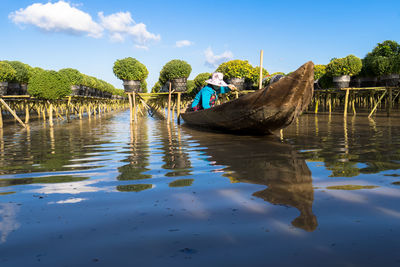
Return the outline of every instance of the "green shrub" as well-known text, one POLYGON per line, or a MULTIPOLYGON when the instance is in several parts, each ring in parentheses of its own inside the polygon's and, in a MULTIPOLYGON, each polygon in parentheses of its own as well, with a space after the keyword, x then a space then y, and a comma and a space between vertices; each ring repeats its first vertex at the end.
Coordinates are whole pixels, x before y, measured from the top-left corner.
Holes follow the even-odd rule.
POLYGON ((65 75, 68 80, 70 85, 80 85, 82 84, 83 76, 78 70, 70 68, 66 68, 59 70, 59 73, 63 75, 65 75))
POLYGON ((113 67, 113 71, 116 77, 117 77, 122 80, 141 80, 141 81, 146 79, 149 73, 145 65, 141 63, 136 59, 131 57, 127 57, 127 58, 116 60, 113 67))
POLYGON ((251 64, 247 61, 239 60, 232 60, 221 64, 216 70, 216 72, 220 72, 224 74, 224 79, 237 78, 246 78, 251 80, 253 77, 253 68, 251 64))
POLYGON ((196 87, 195 84, 194 80, 187 80, 187 82, 186 89, 187 87, 186 93, 190 94, 193 90, 195 90, 196 87))
POLYGON ((370 77, 375 75, 373 68, 373 63, 372 63, 374 58, 371 53, 368 53, 365 58, 362 59, 362 68, 359 74, 359 76, 364 77, 370 77))
POLYGON ((0 61, 0 82, 8 82, 14 80, 16 76, 16 71, 11 65, 6 62, 2 61, 0 61))
POLYGON ((361 71, 362 65, 362 60, 357 57, 353 55, 350 55, 344 58, 336 58, 332 59, 330 63, 328 64, 326 68, 326 72, 330 75, 334 77, 345 75, 353 76, 357 74, 361 71))
POLYGON ((13 82, 17 82, 22 84, 26 84, 29 82, 30 74, 31 74, 30 69, 33 69, 27 64, 25 64, 19 61, 4 61, 6 62, 12 66, 15 69, 16 73, 15 78, 11 81, 13 82))
POLYGON ((372 62, 372 69, 374 74, 378 76, 385 75, 393 74, 397 74, 400 73, 399 67, 400 68, 399 56, 383 57, 385 56, 377 56, 372 59, 371 64, 372 62))
MULTIPOLYGON (((258 66, 254 68, 253 67, 253 71, 251 81, 253 84, 253 86, 258 88, 259 82, 260 71, 260 67, 258 66)), ((264 68, 263 67, 262 74, 262 79, 269 75, 268 71, 264 68)))
POLYGON ((37 98, 54 100, 55 99, 60 99, 70 94, 71 90, 69 82, 67 78, 59 73, 55 71, 39 71, 31 77, 28 89, 29 94, 37 98))
POLYGON ((371 54, 373 57, 378 56, 389 57, 396 56, 400 54, 400 46, 397 42, 389 40, 387 40, 381 43, 378 43, 376 47, 372 50, 371 54))
POLYGON ((327 73, 326 73, 320 77, 318 81, 318 83, 322 89, 324 89, 333 88, 334 86, 332 76, 331 76, 327 73))
POLYGON ((142 80, 140 81, 141 85, 141 92, 143 93, 147 93, 148 89, 147 91, 147 82, 144 80, 142 80))
POLYGON ((201 73, 196 76, 193 81, 194 81, 194 86, 197 88, 201 88, 208 84, 205 81, 211 78, 211 73, 207 73, 207 72, 205 73, 201 73))
POLYGON ((318 65, 314 65, 314 80, 317 80, 323 76, 326 72, 326 65, 316 64, 318 65))
POLYGON ((152 88, 151 93, 155 93, 159 92, 162 86, 161 85, 160 81, 157 81, 152 88))
POLYGON ((192 70, 191 66, 186 61, 180 60, 175 59, 170 61, 165 64, 160 72, 160 80, 161 84, 165 84, 167 81, 178 78, 188 78, 192 70))

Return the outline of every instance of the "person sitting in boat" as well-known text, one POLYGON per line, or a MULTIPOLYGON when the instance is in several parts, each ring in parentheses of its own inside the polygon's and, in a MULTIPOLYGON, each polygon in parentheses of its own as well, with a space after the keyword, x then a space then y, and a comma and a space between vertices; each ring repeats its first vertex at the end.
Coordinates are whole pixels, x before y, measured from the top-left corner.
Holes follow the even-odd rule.
POLYGON ((202 88, 196 95, 190 107, 195 111, 203 109, 207 109, 211 107, 215 106, 216 102, 218 98, 218 94, 222 94, 230 92, 232 90, 236 90, 235 86, 230 84, 230 85, 226 84, 223 80, 223 74, 219 72, 212 73, 211 79, 206 80, 207 85, 202 88))

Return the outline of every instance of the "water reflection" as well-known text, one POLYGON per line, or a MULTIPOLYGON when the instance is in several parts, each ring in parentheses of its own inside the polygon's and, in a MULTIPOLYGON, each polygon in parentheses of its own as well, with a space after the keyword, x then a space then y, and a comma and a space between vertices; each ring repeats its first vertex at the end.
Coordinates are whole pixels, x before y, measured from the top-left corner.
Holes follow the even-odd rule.
POLYGON ((19 210, 20 209, 18 205, 14 203, 0 203, 0 244, 6 242, 7 240, 8 235, 20 227, 20 224, 16 221, 16 216, 19 210))
POLYGON ((162 141, 163 159, 164 164, 162 167, 163 169, 170 170, 170 172, 166 173, 166 176, 171 177, 186 176, 191 174, 191 164, 188 154, 183 147, 183 146, 187 145, 182 142, 181 137, 181 128, 173 124, 165 123, 160 123, 158 129, 158 136, 160 136, 162 141))
POLYGON ((140 121, 134 124, 130 124, 130 143, 127 151, 122 152, 128 154, 127 158, 121 161, 128 163, 118 168, 119 173, 117 179, 122 181, 129 180, 137 180, 148 179, 152 177, 151 175, 145 173, 145 172, 151 170, 148 168, 149 164, 149 146, 147 122, 147 118, 142 117, 138 118, 140 121))
POLYGON ((300 117, 300 123, 302 126, 300 129, 293 126, 288 127, 284 132, 285 138, 295 145, 297 149, 305 151, 304 156, 309 160, 319 162, 324 162, 326 169, 331 171, 331 177, 353 177, 363 174, 379 173, 383 171, 400 169, 400 128, 395 125, 400 123, 399 118, 376 118, 376 120, 360 116, 353 116, 349 119, 341 116, 326 116, 320 115, 318 118, 318 132, 315 119, 313 124, 311 115, 305 115, 300 117))
POLYGON ((252 137, 230 136, 228 141, 226 135, 211 134, 191 132, 193 139, 197 141, 202 147, 207 147, 204 152, 212 158, 208 159, 215 162, 215 165, 221 165, 225 166, 223 176, 227 177, 233 182, 239 182, 263 185, 267 186, 266 189, 253 193, 253 196, 257 197, 276 205, 281 205, 293 207, 299 210, 300 215, 291 222, 293 226, 309 231, 315 230, 318 224, 316 217, 313 213, 312 208, 314 196, 311 173, 304 159, 289 145, 280 142, 273 137, 252 137))

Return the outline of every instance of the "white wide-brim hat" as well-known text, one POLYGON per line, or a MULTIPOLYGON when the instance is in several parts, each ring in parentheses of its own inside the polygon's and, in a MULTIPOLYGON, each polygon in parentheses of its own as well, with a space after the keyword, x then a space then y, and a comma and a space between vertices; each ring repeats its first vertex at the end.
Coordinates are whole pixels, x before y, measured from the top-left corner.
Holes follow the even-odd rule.
POLYGON ((228 84, 223 81, 223 74, 219 72, 213 72, 212 75, 211 79, 206 80, 205 82, 212 85, 221 86, 228 86, 228 84))

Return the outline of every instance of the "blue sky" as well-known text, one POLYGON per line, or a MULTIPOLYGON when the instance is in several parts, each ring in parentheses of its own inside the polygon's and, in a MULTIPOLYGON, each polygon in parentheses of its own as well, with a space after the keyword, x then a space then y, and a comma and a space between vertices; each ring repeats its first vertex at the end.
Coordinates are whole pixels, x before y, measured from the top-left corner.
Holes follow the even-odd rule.
POLYGON ((191 79, 201 72, 213 72, 219 63, 232 59, 248 60, 252 65, 258 65, 260 49, 264 50, 264 66, 270 73, 278 71, 289 72, 311 59, 316 64, 327 64, 332 57, 342 57, 352 54, 362 58, 379 42, 386 40, 394 40, 400 43, 400 1, 354 1, 350 0, 344 1, 250 1, 208 1, 160 1, 128 1, 118 0, 108 1, 90 0, 52 1, 30 0, 0 0, 0 60, 18 60, 33 66, 56 70, 67 67, 75 68, 86 74, 95 76, 111 83, 118 88, 122 88, 122 83, 111 73, 114 60, 126 57, 134 57, 146 65, 150 73, 147 80, 150 88, 158 79, 159 73, 163 65, 171 59, 181 59, 187 61, 192 67, 191 79))

